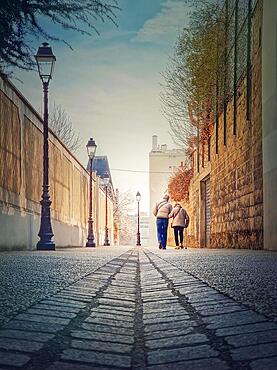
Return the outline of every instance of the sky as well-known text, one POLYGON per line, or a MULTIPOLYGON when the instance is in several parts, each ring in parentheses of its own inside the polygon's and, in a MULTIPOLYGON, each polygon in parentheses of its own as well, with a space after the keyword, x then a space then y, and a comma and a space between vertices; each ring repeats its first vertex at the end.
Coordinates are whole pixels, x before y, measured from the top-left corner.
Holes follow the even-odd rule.
MULTIPOLYGON (((108 22, 95 24, 101 35, 84 36, 80 34, 62 30, 46 23, 46 27, 51 27, 51 31, 59 35, 71 44, 73 51, 62 42, 50 42, 57 59, 53 79, 50 84, 50 105, 61 104, 72 120, 83 141, 83 146, 76 155, 85 167, 87 162, 86 144, 89 138, 93 137, 98 145, 96 155, 108 155, 114 187, 121 192, 130 191, 134 193, 134 199, 137 191, 141 192, 141 210, 149 212, 148 155, 151 148, 152 135, 158 135, 160 144, 167 143, 170 149, 174 147, 169 131, 169 125, 163 115, 160 98, 162 74, 168 64, 178 35, 187 22, 188 9, 183 0, 119 0, 121 11, 117 13, 117 27, 108 22), (118 171, 119 169, 145 172, 134 172, 118 171)), ((20 72, 18 76, 22 82, 14 81, 18 88, 38 111, 42 112, 41 82, 36 72, 20 72)), ((45 41, 41 39, 37 43, 45 41)))

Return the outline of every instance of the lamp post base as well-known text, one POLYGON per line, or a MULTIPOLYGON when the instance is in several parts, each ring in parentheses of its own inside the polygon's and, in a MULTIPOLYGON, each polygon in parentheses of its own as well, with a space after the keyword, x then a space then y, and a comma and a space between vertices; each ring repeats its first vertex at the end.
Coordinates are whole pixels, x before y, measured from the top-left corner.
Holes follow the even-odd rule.
POLYGON ((92 240, 88 240, 86 244, 86 247, 96 247, 95 242, 92 240))
POLYGON ((141 246, 140 235, 140 233, 138 233, 137 236, 137 241, 136 246, 141 246))
POLYGON ((37 250, 44 250, 42 251, 51 250, 55 250, 55 243, 52 241, 47 242, 41 241, 40 240, 37 244, 37 250))

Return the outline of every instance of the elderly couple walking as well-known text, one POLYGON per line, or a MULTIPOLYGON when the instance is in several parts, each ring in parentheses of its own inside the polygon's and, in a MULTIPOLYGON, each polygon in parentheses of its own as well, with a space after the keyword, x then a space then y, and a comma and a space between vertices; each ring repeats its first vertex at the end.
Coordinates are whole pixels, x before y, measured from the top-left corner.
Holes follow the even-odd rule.
POLYGON ((187 228, 189 223, 189 217, 185 209, 183 209, 181 205, 177 203, 175 204, 174 209, 169 202, 169 196, 165 195, 162 201, 157 203, 154 207, 153 213, 156 217, 158 242, 160 249, 166 249, 167 241, 167 232, 169 219, 173 218, 171 226, 173 227, 176 247, 177 249, 184 248, 183 242, 184 238, 183 234, 184 232, 184 228, 187 228))

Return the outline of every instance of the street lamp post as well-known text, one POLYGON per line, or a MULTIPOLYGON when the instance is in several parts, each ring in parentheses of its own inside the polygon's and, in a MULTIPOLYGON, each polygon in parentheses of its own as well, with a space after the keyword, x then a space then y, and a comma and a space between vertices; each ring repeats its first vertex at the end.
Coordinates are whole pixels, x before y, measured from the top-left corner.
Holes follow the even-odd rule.
POLYGON ((92 207, 92 178, 93 166, 92 168, 93 160, 97 146, 93 138, 90 138, 90 139, 87 144, 87 150, 89 158, 89 171, 90 175, 89 194, 89 208, 88 229, 88 235, 87 240, 86 247, 95 247, 94 235, 93 228, 92 207))
POLYGON ((50 210, 51 203, 49 192, 49 157, 48 134, 48 91, 49 83, 52 78, 56 58, 53 53, 51 48, 48 43, 44 43, 39 48, 35 57, 37 64, 39 74, 43 84, 44 101, 43 134, 44 140, 43 163, 43 187, 42 198, 40 202, 41 206, 41 220, 39 234, 40 239, 37 245, 37 250, 55 250, 55 245, 52 239, 54 235, 52 230, 50 210))
POLYGON ((104 178, 103 176, 103 182, 105 186, 105 221, 105 235, 104 246, 110 246, 109 240, 108 229, 108 191, 109 177, 107 174, 104 178))
POLYGON ((138 192, 137 191, 136 198, 138 206, 138 210, 137 215, 138 219, 137 224, 138 222, 137 237, 137 241, 136 245, 139 246, 141 246, 140 233, 140 212, 139 205, 141 198, 141 194, 138 192))

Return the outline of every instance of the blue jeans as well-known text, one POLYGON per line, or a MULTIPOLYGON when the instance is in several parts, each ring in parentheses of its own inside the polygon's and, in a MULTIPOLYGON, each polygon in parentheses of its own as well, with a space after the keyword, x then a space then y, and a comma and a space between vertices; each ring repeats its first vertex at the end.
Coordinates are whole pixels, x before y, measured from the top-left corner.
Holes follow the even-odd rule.
POLYGON ((162 218, 157 218, 157 222, 156 220, 157 226, 157 230, 158 242, 161 242, 162 246, 163 250, 164 249, 166 248, 167 240, 167 239, 168 219, 162 218))

